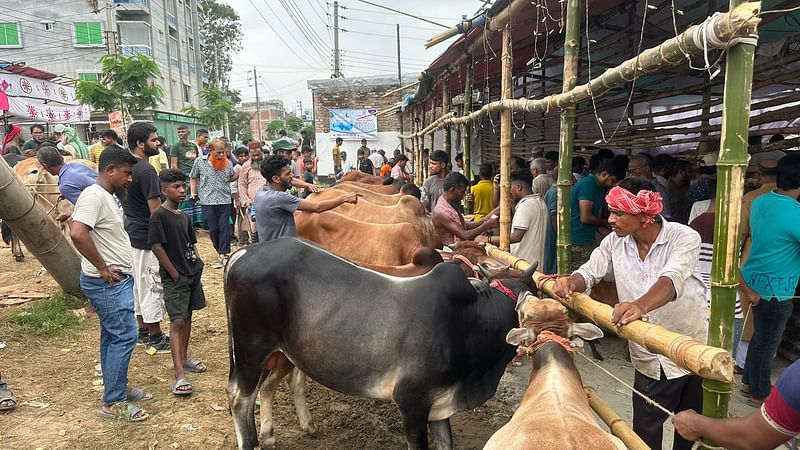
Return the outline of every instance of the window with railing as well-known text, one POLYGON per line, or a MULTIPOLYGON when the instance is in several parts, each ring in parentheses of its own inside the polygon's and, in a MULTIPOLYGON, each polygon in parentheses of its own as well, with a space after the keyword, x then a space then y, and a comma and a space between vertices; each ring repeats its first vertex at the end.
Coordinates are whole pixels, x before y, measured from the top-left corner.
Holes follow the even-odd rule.
POLYGON ((177 8, 174 0, 165 0, 165 10, 166 20, 169 25, 177 29, 177 8))
POLYGON ((151 29, 148 23, 140 21, 117 21, 120 44, 118 48, 120 54, 127 55, 144 54, 152 57, 151 29))
POLYGON ((132 4, 136 5, 149 6, 149 0, 114 0, 114 3, 121 4, 132 4))
POLYGON ((101 76, 101 74, 97 73, 79 73, 78 76, 80 81, 99 81, 101 76))
POLYGON ((179 44, 177 39, 171 36, 170 37, 168 45, 168 50, 170 65, 174 67, 180 67, 179 58, 179 44))

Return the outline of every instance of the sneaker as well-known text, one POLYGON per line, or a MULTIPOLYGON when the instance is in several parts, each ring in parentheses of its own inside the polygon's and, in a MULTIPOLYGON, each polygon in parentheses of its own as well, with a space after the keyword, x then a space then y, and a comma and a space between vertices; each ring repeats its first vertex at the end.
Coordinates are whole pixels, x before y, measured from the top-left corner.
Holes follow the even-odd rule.
POLYGON ((170 346, 169 337, 165 334, 162 333, 160 337, 156 338, 156 341, 149 340, 147 346, 149 352, 153 352, 154 349, 156 354, 170 353, 170 346))
POLYGON ((149 343, 149 332, 145 331, 144 333, 140 331, 138 335, 137 341, 136 345, 141 345, 147 347, 149 343))

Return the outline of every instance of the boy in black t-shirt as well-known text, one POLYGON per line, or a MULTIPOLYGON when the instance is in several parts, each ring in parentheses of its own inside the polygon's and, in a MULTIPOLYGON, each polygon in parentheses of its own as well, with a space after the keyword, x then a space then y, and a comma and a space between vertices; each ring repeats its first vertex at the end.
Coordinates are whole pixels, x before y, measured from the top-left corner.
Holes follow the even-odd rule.
POLYGON ((152 249, 160 264, 160 275, 164 290, 164 300, 170 319, 170 343, 176 381, 171 392, 176 395, 188 395, 192 393, 192 384, 185 378, 185 372, 202 373, 208 369, 199 358, 187 358, 190 337, 192 311, 204 308, 206 304, 201 282, 203 263, 196 251, 196 235, 187 215, 178 209, 178 205, 185 200, 186 194, 185 176, 179 169, 167 169, 162 171, 159 176, 162 192, 166 199, 162 205, 151 214, 148 235, 152 249))

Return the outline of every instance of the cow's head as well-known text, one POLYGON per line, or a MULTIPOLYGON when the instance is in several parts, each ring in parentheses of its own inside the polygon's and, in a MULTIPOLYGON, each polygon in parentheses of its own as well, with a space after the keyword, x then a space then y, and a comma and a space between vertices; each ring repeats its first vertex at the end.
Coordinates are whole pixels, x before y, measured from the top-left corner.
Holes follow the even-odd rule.
POLYGON ((36 186, 46 184, 48 185, 57 183, 57 178, 46 171, 36 158, 28 158, 18 163, 14 168, 17 178, 33 192, 36 192, 36 186))
POLYGON ((556 341, 565 345, 567 339, 571 340, 572 346, 581 347, 583 342, 579 339, 592 340, 597 339, 603 336, 602 330, 593 324, 587 323, 574 323, 569 317, 567 308, 556 300, 549 298, 540 299, 526 291, 519 295, 517 306, 521 327, 512 329, 506 336, 506 341, 511 345, 528 347, 529 353, 535 350, 541 342, 540 336, 544 334, 551 336, 550 340, 556 341))

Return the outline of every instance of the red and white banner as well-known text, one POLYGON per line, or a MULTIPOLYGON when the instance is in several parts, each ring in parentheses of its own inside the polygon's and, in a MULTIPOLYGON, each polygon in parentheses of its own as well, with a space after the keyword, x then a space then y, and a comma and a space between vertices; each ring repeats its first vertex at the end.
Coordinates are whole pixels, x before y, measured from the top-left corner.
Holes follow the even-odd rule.
POLYGON ((48 81, 15 74, 0 73, 0 92, 4 93, 8 100, 8 105, 3 105, 5 111, 16 117, 40 121, 64 123, 80 122, 88 120, 91 112, 89 105, 82 105, 75 97, 75 91, 74 87, 55 83, 48 81))

